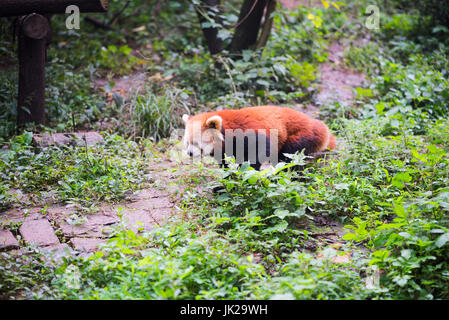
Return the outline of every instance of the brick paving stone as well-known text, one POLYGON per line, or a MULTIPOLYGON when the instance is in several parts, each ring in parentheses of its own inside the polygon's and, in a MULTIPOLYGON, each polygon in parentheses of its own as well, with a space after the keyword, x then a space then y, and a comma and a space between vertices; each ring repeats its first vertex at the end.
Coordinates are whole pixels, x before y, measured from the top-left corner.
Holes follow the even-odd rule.
POLYGON ((145 189, 137 191, 134 197, 139 200, 144 199, 154 198, 159 197, 166 197, 170 194, 169 193, 163 190, 159 190, 159 189, 154 188, 152 189, 145 189))
POLYGON ((167 219, 171 217, 174 213, 174 209, 172 208, 159 208, 157 209, 151 210, 150 214, 154 221, 158 223, 159 224, 161 224, 167 221, 167 219))
POLYGON ((42 248, 42 251, 44 251, 48 253, 56 260, 58 260, 65 256, 67 256, 71 254, 72 253, 72 249, 65 243, 61 244, 58 244, 45 247, 42 248))
POLYGON ((51 206, 46 209, 47 217, 52 220, 61 219, 66 219, 66 217, 71 215, 72 214, 76 213, 76 208, 67 206, 54 205, 56 206, 51 206))
POLYGON ((72 238, 70 241, 72 244, 75 250, 86 252, 93 252, 99 250, 99 246, 102 244, 106 243, 106 240, 102 239, 92 238, 72 238))
POLYGON ((20 223, 26 221, 41 219, 43 218, 43 214, 40 212, 41 208, 35 207, 36 208, 26 209, 28 210, 14 208, 0 213, 0 220, 3 224, 14 223, 20 223))
POLYGON ((168 197, 160 197, 156 198, 153 198, 141 200, 125 205, 128 207, 137 209, 142 210, 148 210, 152 209, 161 208, 173 207, 173 204, 168 197))
POLYGON ((19 231, 21 235, 27 244, 34 244, 40 246, 48 246, 50 245, 59 244, 59 241, 51 225, 48 220, 44 219, 37 220, 29 220, 24 222, 20 228, 19 231))
POLYGON ((83 146, 86 144, 89 146, 94 145, 98 143, 103 143, 104 141, 103 137, 97 132, 76 132, 74 133, 51 133, 37 134, 33 136, 33 140, 34 144, 40 147, 46 147, 50 145, 74 145, 83 146))
POLYGON ((17 240, 12 233, 8 230, 0 229, 0 250, 4 249, 7 250, 15 249, 19 247, 19 244, 17 240))
POLYGON ((92 215, 88 215, 87 217, 88 221, 87 224, 90 225, 94 226, 95 225, 108 225, 113 224, 119 222, 119 218, 118 216, 106 215, 98 214, 94 214, 92 215))
POLYGON ((72 225, 64 223, 65 224, 60 224, 60 228, 64 236, 70 238, 78 236, 85 237, 91 237, 89 238, 98 237, 102 237, 102 233, 100 229, 96 226, 80 225, 72 225))
POLYGON ((119 222, 119 217, 110 215, 98 214, 91 215, 86 215, 87 221, 80 225, 72 225, 64 221, 58 220, 59 225, 65 237, 70 237, 78 236, 87 237, 103 237, 110 233, 105 226, 113 224, 119 222))
POLYGON ((138 231, 142 229, 146 231, 152 230, 157 223, 152 216, 149 211, 143 210, 138 210, 130 208, 127 208, 122 211, 123 216, 123 220, 127 228, 137 233, 138 231))

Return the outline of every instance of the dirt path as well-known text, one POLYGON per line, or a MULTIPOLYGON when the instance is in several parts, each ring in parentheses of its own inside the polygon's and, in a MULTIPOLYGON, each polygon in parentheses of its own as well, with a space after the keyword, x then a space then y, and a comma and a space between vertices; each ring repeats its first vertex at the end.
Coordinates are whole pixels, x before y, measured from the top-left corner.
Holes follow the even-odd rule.
MULTIPOLYGON (((344 45, 337 40, 329 45, 327 61, 320 65, 319 70, 319 81, 318 90, 312 99, 313 103, 306 105, 298 105, 297 109, 313 117, 318 118, 321 108, 337 102, 344 105, 349 106, 353 104, 355 99, 354 92, 355 88, 363 86, 366 79, 365 75, 348 69, 343 66, 343 61, 344 45)), ((324 217, 316 216, 314 219, 314 225, 310 225, 313 235, 322 241, 322 245, 329 245, 338 251, 342 247, 341 238, 346 232, 342 224, 332 221, 324 217)), ((281 4, 288 9, 294 10, 298 5, 313 6, 322 6, 321 0, 280 0, 281 4)), ((350 261, 352 253, 349 251, 332 259, 336 263, 346 262, 350 261)))
POLYGON ((344 104, 351 104, 355 99, 353 92, 354 88, 361 87, 365 79, 365 75, 347 69, 342 66, 342 57, 344 50, 344 46, 337 42, 333 42, 329 47, 329 54, 328 61, 322 64, 319 69, 320 77, 319 93, 315 97, 317 105, 321 106, 326 104, 338 102, 344 104))
MULTIPOLYGON (((297 109, 313 117, 318 117, 321 107, 338 102, 345 105, 351 105, 354 101, 354 89, 363 85, 366 76, 343 67, 342 59, 344 51, 344 47, 338 40, 329 45, 328 52, 329 53, 328 60, 319 67, 319 80, 318 91, 312 99, 313 103, 306 105, 298 105, 297 109)), ((323 7, 321 0, 280 0, 280 2, 286 9, 294 10, 300 5, 312 7, 323 7)))
POLYGON ((307 104, 297 104, 296 109, 310 116, 317 118, 319 117, 320 110, 323 106, 327 106, 331 104, 338 103, 349 106, 355 101, 354 90, 355 88, 363 86, 366 78, 364 74, 358 73, 343 67, 342 58, 344 50, 343 45, 338 42, 333 42, 329 47, 329 54, 327 62, 320 65, 319 70, 319 80, 318 89, 311 100, 314 102, 307 104))

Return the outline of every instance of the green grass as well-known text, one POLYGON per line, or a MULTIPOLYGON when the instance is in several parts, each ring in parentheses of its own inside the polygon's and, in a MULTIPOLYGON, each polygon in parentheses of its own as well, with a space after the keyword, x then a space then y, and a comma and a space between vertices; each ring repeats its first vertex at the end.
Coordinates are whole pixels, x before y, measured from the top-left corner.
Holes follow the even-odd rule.
MULTIPOLYGON (((5 189, 18 189, 26 193, 32 193, 36 195, 46 191, 51 191, 55 193, 54 200, 58 202, 72 202, 91 205, 100 201, 115 201, 123 198, 141 185, 146 181, 146 169, 145 162, 151 154, 151 149, 140 148, 135 142, 127 140, 117 135, 106 136, 104 145, 99 145, 86 147, 58 146, 51 146, 38 151, 31 145, 32 133, 27 132, 13 139, 8 149, 0 151, 0 174, 2 178, 2 184, 5 189)), ((3 208, 7 206, 8 197, 2 203, 3 208)))

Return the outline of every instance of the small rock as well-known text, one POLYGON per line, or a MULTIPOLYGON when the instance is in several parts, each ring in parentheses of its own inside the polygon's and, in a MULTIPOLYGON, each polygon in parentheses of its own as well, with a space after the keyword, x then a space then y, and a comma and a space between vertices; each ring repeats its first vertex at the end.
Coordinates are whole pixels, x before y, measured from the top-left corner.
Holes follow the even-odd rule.
POLYGON ((75 250, 87 252, 93 252, 98 250, 100 245, 101 245, 107 242, 103 239, 91 238, 72 238, 70 241, 72 244, 75 250))
POLYGON ((66 243, 62 243, 64 244, 60 244, 49 246, 42 248, 42 251, 49 253, 54 260, 60 260, 62 257, 70 255, 72 250, 71 249, 66 243))
POLYGON ((74 133, 49 133, 37 134, 33 136, 33 142, 36 146, 41 147, 47 147, 51 145, 74 145, 83 146, 86 144, 89 146, 104 142, 103 137, 97 132, 78 132, 74 133))
POLYGON ((17 240, 12 233, 8 230, 6 230, 0 229, 0 250, 8 250, 15 249, 19 247, 19 244, 17 240))

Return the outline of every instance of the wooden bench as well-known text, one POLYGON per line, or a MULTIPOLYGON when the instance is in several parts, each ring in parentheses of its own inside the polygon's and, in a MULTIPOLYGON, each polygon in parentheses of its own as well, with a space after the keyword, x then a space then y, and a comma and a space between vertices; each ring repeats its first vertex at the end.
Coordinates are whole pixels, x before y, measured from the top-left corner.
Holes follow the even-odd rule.
POLYGON ((107 12, 109 0, 0 0, 0 17, 10 17, 17 16, 18 47, 19 69, 19 80, 17 112, 17 122, 19 126, 31 122, 38 124, 45 124, 45 69, 46 51, 47 43, 50 32, 50 26, 48 15, 55 14, 66 14, 66 7, 73 5, 78 7, 80 12, 107 12))

